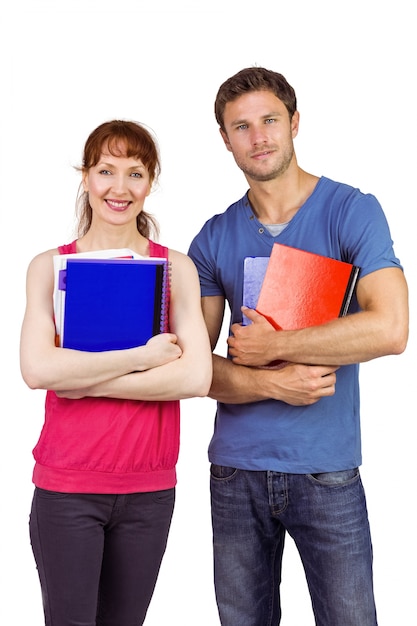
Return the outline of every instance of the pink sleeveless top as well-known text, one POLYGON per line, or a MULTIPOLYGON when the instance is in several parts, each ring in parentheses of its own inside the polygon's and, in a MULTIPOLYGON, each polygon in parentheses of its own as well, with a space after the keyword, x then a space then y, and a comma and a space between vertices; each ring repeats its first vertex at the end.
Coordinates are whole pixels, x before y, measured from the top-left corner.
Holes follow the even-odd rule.
MULTIPOLYGON (((113 493, 118 494, 138 492, 156 491, 174 487, 176 483, 176 467, 179 451, 180 421, 180 401, 138 401, 107 398, 84 398, 77 400, 58 398, 54 392, 47 390, 45 406, 45 419, 40 437, 33 451, 35 462, 33 481, 40 488, 55 491, 79 493, 113 493)), ((150 240, 150 256, 168 257, 168 249, 150 240)), ((76 253, 75 241, 59 248, 61 254, 76 253)))

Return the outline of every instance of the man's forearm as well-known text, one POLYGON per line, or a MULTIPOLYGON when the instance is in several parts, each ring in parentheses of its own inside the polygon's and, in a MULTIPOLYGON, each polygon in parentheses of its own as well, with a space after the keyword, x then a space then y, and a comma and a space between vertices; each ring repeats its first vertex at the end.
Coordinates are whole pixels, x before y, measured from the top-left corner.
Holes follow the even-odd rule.
POLYGON ((232 404, 238 404, 256 402, 268 399, 278 400, 296 406, 307 406, 315 403, 323 397, 331 396, 335 393, 336 373, 337 367, 325 366, 311 366, 300 364, 289 364, 281 369, 261 369, 236 365, 229 360, 213 354, 213 370, 214 374, 209 396, 217 401, 232 404))
POLYGON ((220 402, 235 404, 239 404, 259 401, 267 399, 260 380, 261 370, 244 366, 234 365, 229 359, 213 354, 213 375, 212 384, 208 396, 220 402))

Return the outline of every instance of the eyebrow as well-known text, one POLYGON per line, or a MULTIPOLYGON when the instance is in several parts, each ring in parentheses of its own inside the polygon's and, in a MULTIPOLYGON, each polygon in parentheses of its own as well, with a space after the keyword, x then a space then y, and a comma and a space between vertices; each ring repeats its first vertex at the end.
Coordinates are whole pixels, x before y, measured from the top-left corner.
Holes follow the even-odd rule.
MULTIPOLYGON (((114 162, 110 163, 106 161, 99 161, 96 167, 106 167, 111 168, 115 166, 114 162)), ((133 166, 128 169, 132 171, 134 170, 139 169, 147 170, 145 169, 147 169, 143 163, 137 163, 139 164, 133 166)))
MULTIPOLYGON (((264 120, 276 117, 282 117, 282 112, 274 111, 261 116, 262 117, 260 118, 264 120)), ((248 124, 248 120, 244 118, 240 119, 232 120, 231 125, 234 126, 238 126, 244 124, 248 124)))

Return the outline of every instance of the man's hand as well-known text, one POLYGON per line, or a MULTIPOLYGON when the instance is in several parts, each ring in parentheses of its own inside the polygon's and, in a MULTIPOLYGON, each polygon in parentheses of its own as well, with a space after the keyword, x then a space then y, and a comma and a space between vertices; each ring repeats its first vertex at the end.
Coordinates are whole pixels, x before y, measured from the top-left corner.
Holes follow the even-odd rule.
POLYGON ((306 406, 314 404, 321 399, 325 397, 329 397, 335 395, 336 381, 336 372, 339 367, 333 366, 311 365, 306 365, 290 363, 280 370, 268 370, 266 374, 265 385, 265 390, 268 396, 287 403, 294 406, 306 406))
POLYGON ((232 334, 227 341, 229 348, 229 352, 232 357, 235 364, 260 367, 267 365, 280 357, 272 352, 273 340, 277 331, 274 328, 263 316, 259 314, 253 309, 242 307, 242 311, 245 315, 252 323, 246 326, 239 324, 233 324, 231 328, 232 334))

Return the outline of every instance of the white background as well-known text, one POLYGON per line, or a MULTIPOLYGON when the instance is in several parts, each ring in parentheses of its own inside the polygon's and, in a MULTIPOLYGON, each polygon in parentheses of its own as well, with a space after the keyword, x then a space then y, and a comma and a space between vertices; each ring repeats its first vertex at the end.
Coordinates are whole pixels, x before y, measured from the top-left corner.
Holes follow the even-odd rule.
MULTIPOLYGON (((395 249, 405 268, 411 292, 411 338, 405 355, 380 359, 361 367, 362 394, 363 468, 375 554, 375 584, 380 626, 411 624, 415 618, 415 434, 414 374, 417 355, 414 331, 416 274, 414 225, 415 221, 416 119, 414 10, 408 0, 385 3, 377 0, 273 2, 195 1, 15 0, 0 11, 1 92, 0 99, 1 338, 2 400, 0 427, 1 496, 0 619, 5 626, 43 625, 40 591, 27 531, 31 495, 32 450, 42 426, 44 393, 27 389, 20 377, 18 358, 19 333, 25 302, 24 287, 27 264, 36 253, 72 240, 74 205, 79 179, 73 167, 79 165, 82 147, 91 129, 113 117, 141 120, 156 132, 162 155, 162 174, 159 187, 148 200, 147 208, 159 218, 162 243, 185 252, 193 236, 212 214, 220 212, 246 192, 246 181, 220 140, 213 113, 214 96, 223 80, 244 67, 257 64, 283 73, 296 90, 302 122, 295 146, 301 168, 348 183, 378 196, 390 222, 395 249)), ((218 625, 212 582, 212 575, 207 446, 212 432, 215 404, 209 399, 195 399, 182 404, 182 444, 178 472, 177 504, 169 542, 146 626, 218 625)), ((291 541, 287 543, 282 584, 283 626, 312 626, 313 620, 302 569, 291 541)))

